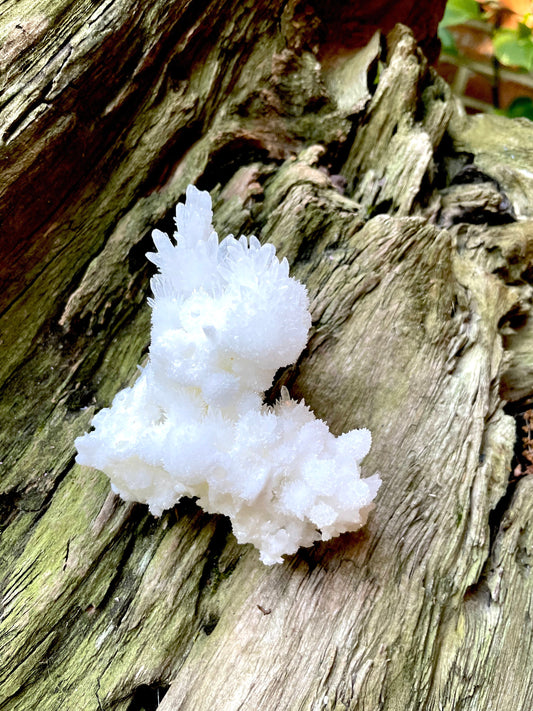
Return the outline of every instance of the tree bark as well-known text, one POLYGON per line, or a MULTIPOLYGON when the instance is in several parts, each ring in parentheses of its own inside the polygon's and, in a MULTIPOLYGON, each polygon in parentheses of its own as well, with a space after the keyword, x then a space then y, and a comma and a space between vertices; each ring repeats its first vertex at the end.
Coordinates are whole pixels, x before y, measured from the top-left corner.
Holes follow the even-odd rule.
POLYGON ((530 318, 533 268, 533 179, 530 171, 533 131, 530 122, 493 116, 466 117, 441 79, 432 71, 409 30, 401 26, 356 52, 337 36, 345 51, 331 51, 329 18, 296 3, 187 3, 127 1, 54 3, 14 4, 1 15, 0 198, 2 248, 1 337, 1 633, 0 709, 175 710, 452 710, 530 709, 533 703, 532 558, 533 479, 528 475, 528 411, 533 393, 533 326, 530 318), (149 342, 148 278, 152 228, 171 230, 172 210, 190 182, 212 192, 218 233, 255 234, 275 245, 310 291, 313 324, 307 348, 296 365, 279 374, 269 398, 285 384, 337 433, 362 425, 371 428, 374 443, 363 470, 384 480, 366 528, 299 552, 281 565, 265 568, 252 547, 237 545, 227 518, 207 515, 187 499, 159 519, 111 495, 105 475, 74 464, 74 438, 88 429, 92 415, 135 377, 149 342))

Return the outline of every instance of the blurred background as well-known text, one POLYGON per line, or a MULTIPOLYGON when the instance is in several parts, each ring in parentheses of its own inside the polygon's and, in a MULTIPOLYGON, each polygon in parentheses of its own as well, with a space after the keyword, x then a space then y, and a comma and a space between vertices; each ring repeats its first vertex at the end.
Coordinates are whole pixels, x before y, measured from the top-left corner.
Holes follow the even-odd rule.
POLYGON ((468 113, 487 112, 497 112, 512 117, 525 117, 533 120, 533 3, 529 0, 448 0, 444 16, 439 26, 439 35, 442 45, 442 51, 437 66, 438 71, 450 84, 455 93, 462 98, 468 113))

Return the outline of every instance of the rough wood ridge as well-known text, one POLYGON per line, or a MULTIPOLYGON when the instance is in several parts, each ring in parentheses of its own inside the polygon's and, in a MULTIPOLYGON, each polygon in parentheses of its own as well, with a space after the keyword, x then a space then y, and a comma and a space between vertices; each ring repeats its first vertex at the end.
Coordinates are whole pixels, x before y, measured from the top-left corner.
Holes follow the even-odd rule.
POLYGON ((340 61, 320 60, 321 27, 296 4, 207 3, 32 0, 0 6, 0 209, 2 224, 0 496, 0 710, 36 709, 228 711, 528 710, 533 706, 532 555, 533 478, 523 475, 517 423, 533 397, 533 328, 530 320, 533 266, 532 124, 490 116, 465 117, 403 26, 340 61), (380 472, 384 482, 367 528, 301 552, 282 565, 265 568, 252 547, 236 545, 226 518, 206 515, 188 500, 156 520, 141 505, 127 505, 110 495, 106 476, 74 464, 73 439, 87 428, 93 413, 135 378, 149 341, 147 301, 151 228, 171 229, 172 210, 189 182, 212 192, 218 232, 253 233, 275 244, 311 293, 313 325, 308 347, 296 366, 280 374, 270 396, 284 383, 338 433, 362 425, 372 429, 374 444, 364 470, 380 472))

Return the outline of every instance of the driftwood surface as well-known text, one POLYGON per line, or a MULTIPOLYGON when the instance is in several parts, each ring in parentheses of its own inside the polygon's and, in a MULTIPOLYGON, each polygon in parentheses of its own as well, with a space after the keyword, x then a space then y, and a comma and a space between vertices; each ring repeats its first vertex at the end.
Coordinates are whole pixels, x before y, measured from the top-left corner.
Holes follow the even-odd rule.
POLYGON ((299 5, 273 2, 254 13, 248 3, 49 2, 7 3, 0 10, 0 204, 2 225, 0 498, 1 622, 0 709, 174 710, 452 710, 531 709, 533 704, 532 555, 533 482, 521 457, 523 415, 533 394, 533 327, 530 320, 533 270, 533 125, 495 116, 464 117, 444 82, 432 72, 409 31, 401 26, 338 62, 318 61, 320 29, 299 5), (253 233, 275 245, 310 291, 313 324, 307 349, 295 366, 279 374, 271 398, 284 383, 338 433, 363 425, 372 429, 373 445, 363 470, 384 480, 367 527, 298 553, 281 565, 264 567, 252 546, 238 546, 224 517, 208 516, 189 500, 155 520, 142 505, 126 504, 111 495, 105 475, 74 463, 73 439, 88 429, 92 414, 135 378, 149 342, 148 278, 152 227, 171 230, 172 210, 190 182, 212 192, 218 232, 253 233))

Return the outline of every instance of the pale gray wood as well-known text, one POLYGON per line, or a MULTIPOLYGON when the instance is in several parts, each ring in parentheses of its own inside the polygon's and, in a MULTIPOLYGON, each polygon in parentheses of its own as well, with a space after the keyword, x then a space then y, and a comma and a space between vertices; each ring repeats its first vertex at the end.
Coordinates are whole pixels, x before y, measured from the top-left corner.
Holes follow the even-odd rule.
POLYGON ((528 476, 509 485, 516 421, 504 410, 506 399, 521 401, 533 394, 531 355, 532 193, 526 162, 533 145, 532 125, 491 118, 467 119, 402 27, 396 29, 383 49, 375 40, 363 54, 325 72, 310 49, 299 45, 295 6, 221 3, 132 2, 6 3, 1 7, 0 204, 5 285, 2 302, 0 551, 2 591, 0 709, 140 709, 147 688, 162 710, 446 710, 530 709, 532 704, 531 537, 532 484, 528 476), (273 393, 284 383, 338 433, 357 426, 370 426, 374 441, 363 470, 382 473, 383 485, 367 527, 300 553, 281 565, 265 568, 251 546, 237 546, 226 518, 206 515, 186 500, 158 520, 112 496, 104 474, 74 465, 74 438, 88 428, 92 414, 133 378, 146 355, 149 333, 147 252, 153 226, 169 229, 173 207, 191 181, 212 191, 219 232, 253 232, 275 244, 310 291, 313 324, 308 347, 297 365, 281 374, 273 393), (465 164, 487 173, 472 184, 447 184, 465 164), (380 69, 377 86, 365 79, 380 69))

